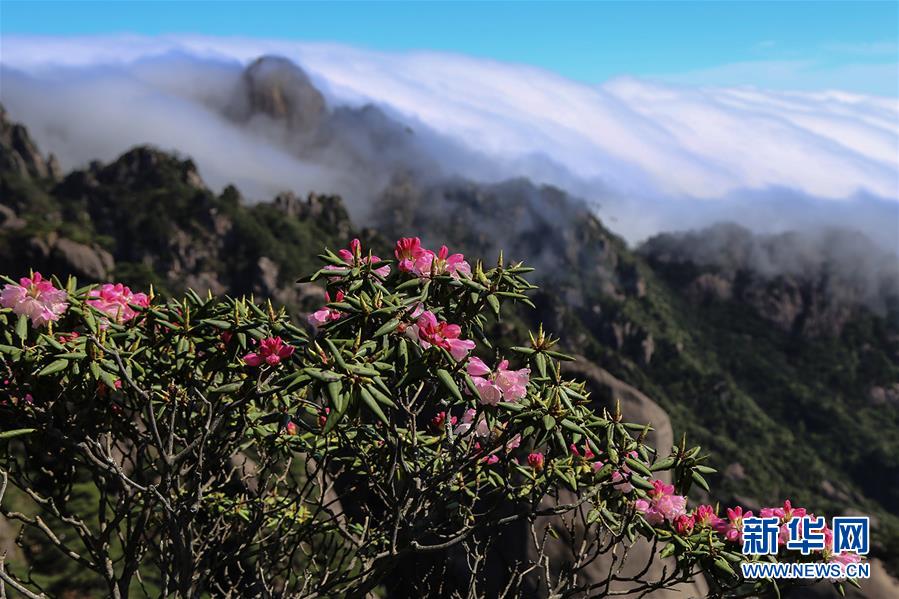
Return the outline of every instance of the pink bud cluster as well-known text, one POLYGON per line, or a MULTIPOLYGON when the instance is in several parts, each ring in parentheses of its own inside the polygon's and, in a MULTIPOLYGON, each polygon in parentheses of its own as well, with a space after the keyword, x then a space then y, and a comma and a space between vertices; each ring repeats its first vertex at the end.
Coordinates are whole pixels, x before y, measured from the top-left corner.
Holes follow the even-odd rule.
POLYGON ((66 292, 55 287, 51 281, 44 279, 40 272, 36 272, 30 277, 21 277, 18 285, 12 284, 6 284, 0 295, 0 305, 5 308, 11 308, 16 315, 23 315, 29 318, 34 326, 39 327, 51 322, 57 321, 66 310, 68 305, 66 292))
POLYGON ((526 394, 526 388, 529 381, 530 369, 526 368, 515 370, 510 370, 508 360, 503 360, 498 364, 495 373, 479 358, 473 356, 468 362, 467 371, 475 385, 480 396, 480 403, 487 405, 495 405, 501 401, 515 402, 523 398, 526 394))
POLYGON ((423 278, 447 274, 455 278, 461 276, 470 277, 472 268, 461 253, 449 254, 448 248, 444 245, 436 252, 422 247, 419 237, 413 238, 402 238, 397 241, 394 252, 397 260, 399 270, 423 278))

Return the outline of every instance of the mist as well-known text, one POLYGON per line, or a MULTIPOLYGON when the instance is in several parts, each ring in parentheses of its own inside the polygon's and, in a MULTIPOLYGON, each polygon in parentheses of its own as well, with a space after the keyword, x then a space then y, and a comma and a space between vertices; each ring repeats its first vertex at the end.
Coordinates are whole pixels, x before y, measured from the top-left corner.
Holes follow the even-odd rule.
POLYGON ((426 182, 458 177, 488 184, 519 177, 561 188, 585 200, 613 230, 634 244, 660 232, 702 227, 725 220, 739 222, 755 232, 819 231, 838 226, 862 232, 888 252, 899 253, 899 100, 833 91, 792 93, 743 88, 700 88, 621 78, 594 87, 531 67, 434 52, 392 54, 332 45, 227 38, 157 37, 40 38, 5 36, 0 63, 0 97, 13 119, 25 123, 44 151, 54 152, 66 170, 96 159, 110 161, 133 145, 148 143, 193 157, 207 183, 216 190, 234 182, 251 201, 266 200, 279 191, 337 193, 345 197, 355 219, 365 219, 374 200, 398 173, 426 182), (267 75, 279 83, 285 107, 295 103, 315 115, 280 114, 253 104, 245 68, 266 53, 286 57, 267 75))
POLYGON ((862 303, 882 316, 892 307, 899 308, 899 265, 896 254, 884 251, 863 234, 843 229, 823 229, 767 235, 755 234, 745 228, 732 224, 718 224, 698 231, 660 234, 649 239, 640 248, 641 253, 661 262, 689 262, 702 266, 711 266, 730 276, 747 270, 767 281, 780 277, 791 277, 823 287, 832 300, 862 303))

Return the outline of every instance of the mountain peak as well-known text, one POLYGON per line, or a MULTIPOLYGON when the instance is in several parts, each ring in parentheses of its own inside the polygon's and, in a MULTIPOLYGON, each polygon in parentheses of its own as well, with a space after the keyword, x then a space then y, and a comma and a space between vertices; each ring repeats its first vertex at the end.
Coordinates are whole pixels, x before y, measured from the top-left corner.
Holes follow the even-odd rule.
POLYGON ((238 90, 227 112, 234 120, 247 121, 257 115, 262 114, 279 121, 284 121, 291 130, 304 132, 315 130, 326 116, 326 105, 324 97, 312 83, 306 72, 287 58, 269 55, 258 58, 245 69, 241 77, 238 90))
POLYGON ((60 169, 55 157, 51 154, 45 159, 40 153, 36 145, 23 125, 8 120, 7 113, 4 106, 0 103, 0 171, 12 171, 27 179, 55 179, 59 177, 60 169))

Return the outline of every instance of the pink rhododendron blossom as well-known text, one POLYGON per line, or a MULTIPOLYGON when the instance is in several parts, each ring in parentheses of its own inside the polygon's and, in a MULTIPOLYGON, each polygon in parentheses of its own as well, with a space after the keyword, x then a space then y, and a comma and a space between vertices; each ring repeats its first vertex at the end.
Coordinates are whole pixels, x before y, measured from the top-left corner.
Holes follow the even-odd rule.
MULTIPOLYGON (((365 256, 362 255, 360 239, 353 239, 347 249, 342 249, 338 250, 338 255, 347 265, 351 267, 369 264, 373 265, 382 261, 377 255, 365 256)), ((390 272, 389 264, 372 270, 381 277, 386 277, 390 272)), ((341 267, 331 265, 324 268, 327 270, 335 270, 341 267)))
POLYGON ((491 371, 481 359, 477 357, 472 357, 469 361, 466 368, 467 371, 470 376, 484 376, 490 374, 491 371))
POLYGON ((673 522, 679 516, 685 513, 686 497, 674 494, 674 487, 657 479, 652 481, 654 489, 648 493, 649 501, 640 499, 635 502, 635 506, 644 516, 650 524, 657 525, 666 521, 673 522))
POLYGON ((430 250, 424 250, 418 255, 412 268, 412 272, 422 277, 427 277, 448 274, 456 279, 461 275, 471 277, 471 270, 470 266, 464 259, 464 255, 458 253, 450 255, 447 247, 444 244, 437 253, 430 250))
POLYGON ((752 517, 753 514, 750 510, 744 513, 741 505, 734 508, 728 508, 727 511, 728 518, 719 520, 714 527, 718 532, 724 536, 726 540, 736 543, 742 543, 743 537, 743 519, 752 517))
MULTIPOLYGON (((474 419, 477 413, 476 409, 470 408, 464 414, 461 421, 454 430, 454 435, 462 435, 468 432, 472 427, 474 423, 474 419)), ((482 415, 475 425, 475 435, 479 437, 488 437, 490 433, 490 429, 485 417, 482 415)))
POLYGON ((292 421, 288 421, 284 428, 285 433, 288 435, 294 435, 298 434, 299 430, 298 425, 292 421))
POLYGON ((862 557, 856 553, 848 552, 843 552, 838 554, 832 554, 828 561, 831 562, 836 562, 844 565, 859 563, 862 561, 862 557))
MULTIPOLYGON (((570 451, 573 456, 582 458, 586 460, 590 460, 596 457, 594 453, 587 443, 584 444, 583 449, 583 454, 579 451, 576 445, 573 442, 569 447, 570 451)), ((601 466, 601 462, 597 462, 601 466)))
POLYGON ((766 518, 775 517, 779 518, 783 523, 788 522, 794 517, 800 518, 807 515, 807 510, 804 508, 793 508, 791 504, 790 500, 785 500, 783 507, 767 508, 762 508, 760 511, 760 517, 766 518))
POLYGON ((514 402, 523 398, 526 394, 526 389, 529 379, 530 369, 526 368, 515 370, 508 370, 509 360, 503 360, 497 367, 497 371, 495 377, 496 384, 502 389, 504 401, 514 402))
MULTIPOLYGON (((622 493, 630 493, 634 488, 630 482, 631 468, 625 464, 623 464, 621 470, 613 471, 611 479, 613 483, 613 488, 622 493)), ((635 451, 628 452, 628 457, 635 459, 639 457, 638 453, 635 451)))
POLYGON ((129 321, 139 314, 131 306, 149 307, 149 297, 143 293, 133 293, 130 288, 119 283, 117 284, 104 284, 98 289, 90 290, 90 298, 86 303, 106 315, 112 321, 120 324, 129 321))
POLYGON ((500 401, 516 402, 526 395, 526 389, 529 379, 530 369, 526 368, 518 370, 508 370, 508 360, 502 360, 494 374, 480 358, 474 357, 469 360, 467 371, 479 392, 481 404, 494 405, 500 401))
POLYGON ((634 488, 627 477, 627 473, 623 473, 620 471, 614 471, 612 474, 611 479, 613 483, 613 488, 622 493, 630 493, 634 488))
POLYGON ((507 453, 512 451, 520 447, 521 441, 521 434, 517 434, 510 439, 510 440, 506 442, 505 446, 505 450, 507 453))
POLYGON ((695 525, 709 527, 715 527, 721 519, 717 515, 714 507, 710 505, 699 505, 694 512, 695 525))
POLYGON ((456 361, 461 361, 475 346, 475 342, 468 340, 460 339, 461 327, 438 320, 432 312, 425 310, 419 314, 416 323, 407 327, 405 333, 420 344, 422 348, 426 349, 433 345, 446 349, 456 361))
POLYGON ((421 247, 421 243, 418 237, 413 238, 401 238, 396 243, 394 253, 398 263, 398 267, 400 271, 418 274, 414 271, 417 260, 427 251, 421 247))
MULTIPOLYGON (((838 563, 845 567, 846 565, 859 563, 862 561, 862 557, 856 553, 852 552, 844 552, 837 554, 830 553, 829 549, 825 549, 825 560, 829 563, 838 563)), ((828 582, 838 582, 845 578, 829 578, 828 582)), ((832 547, 832 539, 827 542, 826 548, 832 547)))
POLYGON ((543 470, 545 461, 545 457, 543 453, 534 452, 529 454, 527 458, 527 462, 531 468, 538 472, 543 470))
MULTIPOLYGON (((319 327, 324 325, 332 321, 340 319, 343 315, 340 311, 325 306, 314 312, 307 317, 307 321, 314 326, 319 327)), ((336 295, 335 302, 341 302, 344 298, 344 294, 342 291, 338 291, 336 295)), ((330 303, 331 299, 329 294, 325 291, 325 297, 326 303, 330 303)))
POLYGON ((10 308, 18 315, 25 315, 32 321, 33 325, 39 327, 51 322, 58 320, 68 307, 66 291, 58 289, 48 280, 44 279, 39 272, 35 272, 32 277, 22 277, 18 285, 6 284, 0 295, 0 304, 5 308, 10 308))
POLYGON ((486 464, 491 465, 496 463, 499 461, 499 457, 495 454, 491 454, 491 455, 485 457, 483 460, 486 464))
POLYGON ((675 518, 674 525, 675 523, 675 528, 680 535, 687 536, 692 534, 695 524, 695 518, 693 515, 681 514, 675 518))
POLYGON ((250 366, 258 366, 264 363, 275 366, 283 360, 291 356, 294 352, 295 348, 287 344, 279 337, 270 337, 259 342, 259 348, 257 352, 250 352, 243 357, 243 361, 250 366))

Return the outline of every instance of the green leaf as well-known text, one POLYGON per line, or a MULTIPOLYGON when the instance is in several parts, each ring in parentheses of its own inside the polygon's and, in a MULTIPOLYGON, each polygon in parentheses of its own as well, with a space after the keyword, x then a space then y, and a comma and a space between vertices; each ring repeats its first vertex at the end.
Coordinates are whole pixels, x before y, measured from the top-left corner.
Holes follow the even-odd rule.
POLYGON ((361 387, 359 391, 362 399, 368 407, 385 425, 389 425, 389 422, 386 416, 374 398, 365 387, 361 387))
POLYGON ((398 318, 394 318, 384 324, 380 327, 373 333, 373 337, 379 337, 390 332, 395 331, 400 322, 398 318))
POLYGON ((327 346, 337 365, 344 369, 348 368, 340 352, 332 341, 332 340, 326 338, 324 341, 327 346))
POLYGON ((695 471, 690 474, 692 479, 696 484, 707 492, 710 492, 710 488, 707 482, 703 476, 695 471))
POLYGON ((238 390, 243 386, 243 382, 232 382, 234 383, 225 384, 211 389, 211 393, 221 394, 232 393, 238 390))
POLYGON ((626 457, 625 462, 629 467, 647 476, 652 476, 651 470, 644 464, 638 460, 634 459, 630 457, 626 457))
POLYGON ((546 378, 546 361, 545 356, 541 353, 537 353, 534 358, 537 369, 540 377, 546 378))
POLYGON ((343 397, 341 395, 342 389, 342 385, 340 381, 335 381, 327 384, 326 388, 327 394, 333 410, 341 411, 343 397))
POLYGON ((631 484, 636 487, 646 490, 653 490, 654 488, 652 484, 646 479, 634 473, 631 473, 630 480, 631 484))
POLYGON ((438 378, 444 386, 458 402, 463 402, 464 400, 461 392, 449 372, 444 369, 439 369, 435 372, 438 378))
POLYGON ((546 414, 543 418, 543 425, 546 430, 551 430, 556 426, 556 421, 554 417, 550 414, 546 414))
POLYGON ((585 434, 583 429, 572 421, 568 419, 562 419, 560 423, 563 427, 574 432, 581 434, 585 434))
POLYGON ((226 329, 226 330, 231 328, 231 324, 225 321, 214 319, 202 319, 198 322, 221 329, 226 329))
POLYGON ((487 298, 488 303, 496 316, 499 317, 500 313, 500 305, 499 301, 495 295, 488 295, 487 298))
POLYGON ((37 376, 45 376, 59 372, 67 367, 69 363, 68 360, 62 359, 58 359, 48 365, 38 372, 37 376))
POLYGON ((17 322, 15 331, 18 338, 23 341, 27 338, 28 322, 28 317, 22 313, 19 317, 17 322))
POLYGON ((393 400, 376 387, 372 385, 366 385, 365 387, 367 388, 374 398, 382 404, 391 407, 397 407, 393 400))
POLYGON ((651 471, 656 471, 667 470, 671 469, 675 465, 677 461, 676 457, 671 456, 661 460, 653 464, 650 468, 651 471))
POLYGON ((21 429, 17 429, 0 432, 0 439, 7 439, 23 435, 29 434, 37 430, 33 428, 23 428, 21 429))

